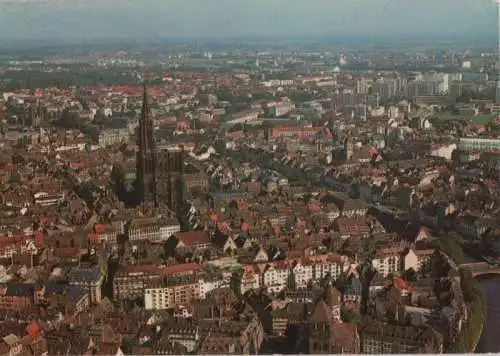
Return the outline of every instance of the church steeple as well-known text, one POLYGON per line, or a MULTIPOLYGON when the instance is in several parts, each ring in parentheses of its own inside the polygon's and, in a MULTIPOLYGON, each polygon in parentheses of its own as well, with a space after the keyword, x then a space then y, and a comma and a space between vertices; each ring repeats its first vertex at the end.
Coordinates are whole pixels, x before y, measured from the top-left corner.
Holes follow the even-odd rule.
POLYGON ((144 84, 143 99, 141 112, 139 126, 139 149, 145 151, 152 150, 154 145, 153 134, 153 124, 150 115, 150 111, 146 84, 144 84))
POLYGON ((155 207, 157 206, 156 187, 156 154, 154 145, 153 124, 150 114, 149 102, 146 84, 144 84, 143 99, 141 112, 139 121, 138 136, 138 145, 136 169, 137 171, 137 190, 140 199, 143 204, 150 203, 154 203, 155 207))

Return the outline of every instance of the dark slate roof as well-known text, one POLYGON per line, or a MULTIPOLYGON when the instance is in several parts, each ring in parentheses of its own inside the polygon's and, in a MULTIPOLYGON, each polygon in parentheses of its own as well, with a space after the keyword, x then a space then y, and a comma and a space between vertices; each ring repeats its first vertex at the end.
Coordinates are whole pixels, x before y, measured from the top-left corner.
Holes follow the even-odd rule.
POLYGON ((45 298, 55 295, 63 295, 65 292, 69 301, 76 301, 82 298, 87 292, 82 288, 78 286, 71 285, 63 283, 58 283, 50 282, 45 285, 45 295, 44 293, 45 298))
POLYGON ((46 298, 50 296, 57 295, 62 295, 66 289, 67 289, 68 285, 63 283, 50 282, 45 285, 45 289, 44 296, 46 298))
POLYGON ((6 296, 27 297, 32 297, 34 296, 35 288, 34 284, 18 283, 10 283, 8 284, 7 285, 6 296))
POLYGON ((81 287, 77 286, 69 286, 67 293, 67 297, 69 301, 77 301, 79 300, 87 294, 87 291, 81 287))
POLYGON ((229 200, 233 199, 244 198, 248 196, 248 193, 244 191, 217 191, 219 192, 214 192, 210 194, 210 195, 213 200, 229 200))
POLYGON ((68 280, 71 282, 76 282, 95 281, 99 280, 101 276, 101 272, 99 267, 97 265, 96 267, 88 268, 80 268, 76 267, 71 269, 68 275, 68 280))

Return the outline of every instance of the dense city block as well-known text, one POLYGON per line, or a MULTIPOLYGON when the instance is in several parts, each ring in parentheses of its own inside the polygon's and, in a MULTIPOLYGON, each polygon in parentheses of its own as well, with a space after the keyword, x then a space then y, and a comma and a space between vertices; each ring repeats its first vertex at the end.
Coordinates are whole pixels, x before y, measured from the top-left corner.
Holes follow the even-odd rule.
POLYGON ((481 44, 441 48, 329 45, 306 46, 266 45, 170 46, 133 49, 89 49, 77 55, 64 48, 41 50, 29 58, 20 50, 0 54, 0 355, 301 354, 351 354, 472 352, 477 345, 485 322, 485 299, 476 281, 478 276, 500 274, 500 115, 497 54, 494 45, 481 44))

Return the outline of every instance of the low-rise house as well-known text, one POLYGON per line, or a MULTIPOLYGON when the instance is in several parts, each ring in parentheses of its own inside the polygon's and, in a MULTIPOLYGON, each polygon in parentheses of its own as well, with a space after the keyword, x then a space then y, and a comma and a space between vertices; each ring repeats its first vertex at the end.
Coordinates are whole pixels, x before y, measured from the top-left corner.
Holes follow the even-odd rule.
POLYGON ((190 231, 188 232, 178 232, 174 234, 167 240, 167 244, 174 247, 175 249, 180 248, 185 248, 195 250, 202 250, 207 248, 211 245, 209 235, 204 231, 190 231))
POLYGON ((429 249, 409 249, 404 258, 404 269, 407 270, 412 269, 416 272, 422 271, 422 266, 427 266, 430 261, 431 257, 435 250, 429 249))
POLYGON ((222 251, 222 253, 230 253, 237 250, 237 246, 233 238, 230 236, 218 230, 213 237, 213 239, 212 243, 222 251))
POLYGON ((243 264, 260 263, 264 263, 269 261, 269 257, 268 254, 265 249, 258 245, 255 245, 250 248, 244 251, 240 251, 238 261, 243 264))

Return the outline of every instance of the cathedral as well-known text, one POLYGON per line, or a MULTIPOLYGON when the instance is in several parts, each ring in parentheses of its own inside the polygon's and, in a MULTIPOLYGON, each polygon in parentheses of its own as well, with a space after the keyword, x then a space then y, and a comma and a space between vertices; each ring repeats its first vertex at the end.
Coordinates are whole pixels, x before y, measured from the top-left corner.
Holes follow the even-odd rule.
POLYGON ((184 153, 182 149, 163 149, 155 146, 153 122, 150 113, 147 90, 146 86, 144 86, 143 100, 138 131, 138 147, 136 161, 136 185, 135 189, 138 199, 144 210, 155 210, 162 206, 166 206, 178 216, 182 215, 185 200, 184 195, 184 153))

